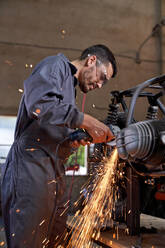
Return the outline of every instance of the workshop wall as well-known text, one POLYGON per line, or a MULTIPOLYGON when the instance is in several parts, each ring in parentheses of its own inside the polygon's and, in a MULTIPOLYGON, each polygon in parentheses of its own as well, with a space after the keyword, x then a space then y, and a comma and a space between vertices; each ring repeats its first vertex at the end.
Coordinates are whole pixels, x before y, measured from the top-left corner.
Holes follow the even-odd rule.
MULTIPOLYGON (((119 1, 111 0, 84 0, 80 1, 74 0, 14 0, 0 0, 0 7, 0 83, 0 113, 7 115, 16 115, 21 95, 21 90, 23 86, 23 80, 29 75, 35 64, 45 57, 51 55, 61 52, 68 56, 70 60, 77 58, 82 50, 90 45, 95 44, 102 43, 110 47, 116 56, 118 65, 118 76, 102 89, 88 94, 85 106, 85 111, 102 120, 106 117, 108 104, 110 100, 109 92, 112 90, 119 90, 131 87, 143 81, 161 73, 160 58, 161 56, 160 35, 157 35, 148 40, 140 52, 140 64, 136 60, 136 54, 140 45, 151 33, 153 28, 161 19, 161 0, 141 0, 137 1, 131 0, 119 1)), ((77 101, 80 108, 82 103, 82 95, 79 91, 77 101)))
MULTIPOLYGON (((151 33, 156 24, 160 22, 163 17, 162 9, 165 9, 165 1, 157 0, 117 0, 45 0, 1 0, 0 3, 0 115, 16 115, 21 97, 23 86, 23 80, 27 78, 36 64, 43 58, 47 56, 62 52, 71 60, 77 58, 82 50, 91 45, 96 44, 105 44, 113 51, 116 56, 118 67, 118 74, 116 78, 111 80, 111 82, 101 89, 88 94, 86 98, 85 108, 85 112, 88 113, 101 120, 106 118, 108 106, 110 102, 110 91, 126 89, 155 76, 163 73, 165 67, 161 60, 163 57, 161 52, 164 50, 164 31, 158 33, 149 39, 138 54, 138 49, 143 42, 151 33)), ((137 117, 142 120, 145 110, 140 103, 137 108, 137 117)), ((81 110, 83 95, 78 89, 77 103, 81 110)))

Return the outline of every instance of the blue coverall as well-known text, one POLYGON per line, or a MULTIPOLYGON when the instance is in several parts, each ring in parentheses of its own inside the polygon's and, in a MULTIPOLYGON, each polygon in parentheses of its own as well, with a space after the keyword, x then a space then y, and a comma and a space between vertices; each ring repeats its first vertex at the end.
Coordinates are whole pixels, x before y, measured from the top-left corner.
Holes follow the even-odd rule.
POLYGON ((24 83, 24 93, 20 105, 17 119, 14 142, 9 152, 4 169, 4 174, 2 182, 2 208, 7 239, 8 248, 30 248, 53 247, 56 242, 62 235, 65 229, 66 215, 62 213, 66 207, 65 204, 67 200, 65 196, 65 173, 64 164, 72 150, 67 141, 63 142, 76 127, 79 127, 83 120, 83 113, 79 111, 75 104, 75 86, 78 82, 74 76, 76 69, 62 53, 57 55, 48 57, 41 61, 34 69, 32 73, 24 83))

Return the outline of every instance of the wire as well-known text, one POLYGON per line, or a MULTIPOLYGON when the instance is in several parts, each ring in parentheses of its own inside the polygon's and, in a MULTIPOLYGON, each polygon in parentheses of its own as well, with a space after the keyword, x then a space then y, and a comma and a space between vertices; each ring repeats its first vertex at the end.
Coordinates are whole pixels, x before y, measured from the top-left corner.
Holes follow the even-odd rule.
MULTIPOLYGON (((71 201, 71 197, 74 183, 75 169, 73 169, 72 179, 69 192, 68 195, 68 208, 71 201)), ((83 113, 84 111, 86 98, 86 94, 83 94, 82 110, 83 113)), ((77 164, 77 163, 78 149, 76 152, 75 160, 75 164, 77 164)))
MULTIPOLYGON (((18 46, 29 47, 33 47, 41 49, 58 50, 73 51, 77 52, 81 52, 84 50, 77 48, 71 48, 61 47, 51 46, 47 46, 35 44, 24 43, 14 42, 4 41, 0 41, 0 45, 1 44, 12 46, 18 46)), ((134 60, 135 62, 137 61, 137 57, 135 56, 131 56, 120 54, 115 54, 116 57, 126 58, 127 59, 134 60)), ((154 63, 165 63, 165 61, 163 60, 156 60, 144 59, 140 59, 141 62, 154 63)))
POLYGON ((84 112, 85 105, 86 95, 84 92, 83 97, 82 108, 82 112, 84 112))
POLYGON ((129 109, 126 123, 126 127, 127 127, 131 124, 133 119, 134 107, 137 99, 139 95, 142 90, 150 85, 156 84, 157 83, 161 83, 165 81, 165 75, 160 75, 162 76, 152 78, 136 86, 136 89, 131 99, 131 101, 129 109))
MULTIPOLYGON (((120 57, 128 59, 133 60, 137 63, 137 58, 133 56, 124 55, 120 54, 115 54, 116 57, 120 57)), ((159 62, 164 63, 165 63, 165 60, 158 60, 144 59, 140 59, 141 62, 156 63, 161 63, 159 62)))
POLYGON ((52 46, 54 47, 41 45, 33 44, 26 43, 12 42, 4 41, 0 41, 0 44, 2 44, 14 46, 18 46, 31 47, 39 48, 43 49, 47 49, 54 50, 54 49, 59 50, 68 50, 75 51, 79 51, 79 52, 83 50, 79 49, 73 48, 60 47, 58 47, 52 46))

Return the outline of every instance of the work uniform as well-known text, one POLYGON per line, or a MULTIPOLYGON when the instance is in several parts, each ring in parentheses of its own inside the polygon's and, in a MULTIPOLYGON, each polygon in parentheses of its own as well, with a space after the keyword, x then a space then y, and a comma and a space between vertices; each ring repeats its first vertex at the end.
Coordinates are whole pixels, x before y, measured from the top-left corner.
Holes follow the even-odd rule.
POLYGON ((35 67, 32 73, 24 83, 24 93, 20 105, 17 119, 14 142, 9 152, 4 169, 2 185, 2 208, 7 239, 8 248, 30 248, 53 247, 56 242, 62 235, 65 228, 66 216, 65 211, 66 205, 64 173, 65 174, 64 164, 72 150, 66 138, 72 132, 74 128, 79 127, 83 120, 83 113, 79 111, 75 104, 75 86, 77 82, 74 76, 76 69, 62 53, 55 56, 51 56, 44 59, 35 67))

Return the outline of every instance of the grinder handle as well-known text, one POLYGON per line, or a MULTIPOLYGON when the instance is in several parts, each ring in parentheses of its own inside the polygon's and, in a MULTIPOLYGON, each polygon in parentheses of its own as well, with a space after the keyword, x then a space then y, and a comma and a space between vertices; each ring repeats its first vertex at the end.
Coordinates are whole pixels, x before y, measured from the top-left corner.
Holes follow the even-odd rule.
POLYGON ((83 129, 79 129, 69 135, 69 139, 72 141, 78 140, 77 141, 83 140, 91 142, 93 141, 93 138, 89 135, 87 131, 84 131, 83 129))

